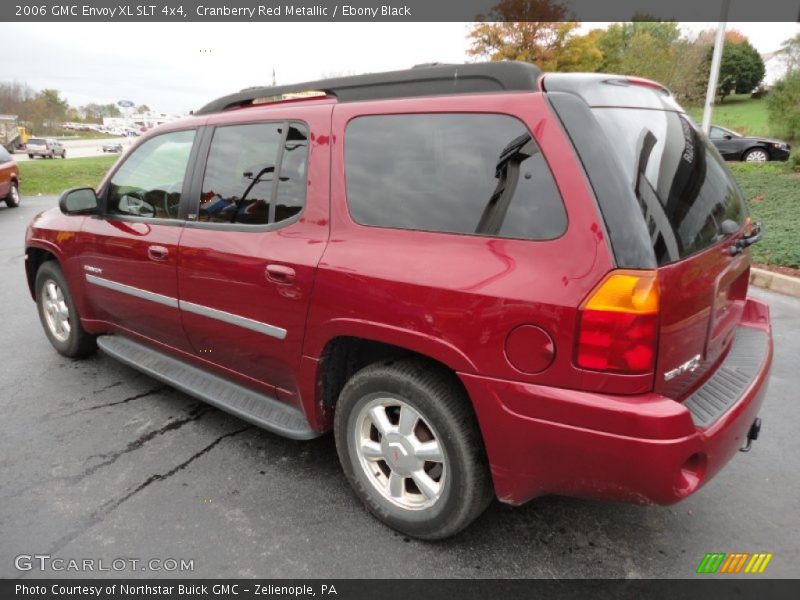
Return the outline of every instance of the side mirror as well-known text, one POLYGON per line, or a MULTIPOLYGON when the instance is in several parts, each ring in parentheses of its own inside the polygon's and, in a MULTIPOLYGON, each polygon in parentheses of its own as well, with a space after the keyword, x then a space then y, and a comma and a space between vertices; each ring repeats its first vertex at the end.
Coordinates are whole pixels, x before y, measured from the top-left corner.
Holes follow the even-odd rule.
POLYGON ((728 134, 725 134, 723 139, 730 140, 732 139, 732 135, 728 134))
POLYGON ((95 190, 91 188, 85 187, 83 188, 73 188, 62 193, 59 200, 59 207, 62 213, 69 215, 92 214, 98 214, 99 210, 99 202, 95 190))

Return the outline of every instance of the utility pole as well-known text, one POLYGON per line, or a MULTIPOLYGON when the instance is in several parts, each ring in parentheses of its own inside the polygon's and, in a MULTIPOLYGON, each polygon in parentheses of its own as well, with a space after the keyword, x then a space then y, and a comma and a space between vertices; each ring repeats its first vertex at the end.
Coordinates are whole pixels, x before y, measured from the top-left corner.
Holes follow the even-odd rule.
POLYGON ((723 49, 725 40, 725 31, 730 2, 730 0, 722 0, 722 5, 720 17, 716 34, 708 85, 702 122, 702 129, 707 136, 709 132, 714 100, 715 100, 723 49))

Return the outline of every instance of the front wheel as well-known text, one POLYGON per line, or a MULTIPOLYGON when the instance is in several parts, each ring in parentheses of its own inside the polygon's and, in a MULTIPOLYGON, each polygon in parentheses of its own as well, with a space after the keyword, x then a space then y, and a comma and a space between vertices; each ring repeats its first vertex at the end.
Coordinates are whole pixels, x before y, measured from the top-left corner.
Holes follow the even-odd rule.
POLYGON ((84 330, 80 322, 80 318, 62 271, 56 262, 48 261, 41 265, 36 276, 36 299, 40 320, 47 336, 54 348, 63 355, 72 358, 84 357, 94 352, 96 345, 95 337, 84 330))
POLYGON ((770 158, 768 153, 766 150, 759 148, 755 148, 747 151, 743 157, 744 161, 749 162, 767 162, 770 158))
POLYGON ((61 154, 61 158, 64 159, 66 158, 66 152, 64 149, 61 154))
POLYGON ((28 154, 29 159, 33 159, 34 157, 34 155, 32 154, 28 154))
POLYGON ((20 197, 17 183, 12 181, 8 195, 5 199, 6 205, 9 207, 18 207, 20 204, 20 197))
POLYGON ((434 540, 447 538, 461 531, 483 512, 494 496, 482 441, 469 398, 453 374, 441 368, 416 359, 372 364, 358 372, 345 386, 337 402, 334 427, 337 451, 344 471, 355 492, 377 518, 396 530, 420 539, 434 540))

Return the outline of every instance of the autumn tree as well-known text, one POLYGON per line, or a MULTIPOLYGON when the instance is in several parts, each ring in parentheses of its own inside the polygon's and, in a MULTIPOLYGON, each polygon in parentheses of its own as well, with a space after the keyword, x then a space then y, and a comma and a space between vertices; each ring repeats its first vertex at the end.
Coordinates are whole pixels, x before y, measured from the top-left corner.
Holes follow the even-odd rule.
POLYGON ((500 0, 487 15, 479 15, 478 22, 467 35, 472 43, 467 53, 477 58, 493 60, 519 60, 535 64, 544 70, 557 70, 559 56, 569 47, 570 56, 566 61, 572 64, 579 62, 582 56, 586 54, 586 49, 579 46, 569 46, 579 23, 566 21, 569 15, 563 7, 549 0, 500 0))

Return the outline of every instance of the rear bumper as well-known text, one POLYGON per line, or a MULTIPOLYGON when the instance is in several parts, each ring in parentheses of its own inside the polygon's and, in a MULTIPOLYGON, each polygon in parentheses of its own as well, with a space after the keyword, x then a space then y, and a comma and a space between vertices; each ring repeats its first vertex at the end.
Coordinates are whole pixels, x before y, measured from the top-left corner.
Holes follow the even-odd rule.
POLYGON ((713 422, 704 427, 696 425, 688 408, 680 403, 655 393, 633 396, 619 396, 581 392, 488 378, 467 374, 459 374, 474 403, 487 450, 497 496, 501 501, 517 505, 544 494, 556 494, 644 503, 671 504, 693 493, 719 471, 746 442, 748 431, 764 400, 772 359, 772 340, 768 307, 752 299, 747 302, 742 327, 760 331, 767 336, 760 365, 750 384, 713 422))

